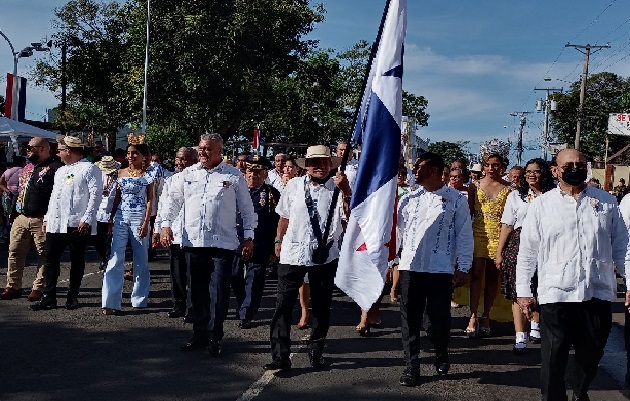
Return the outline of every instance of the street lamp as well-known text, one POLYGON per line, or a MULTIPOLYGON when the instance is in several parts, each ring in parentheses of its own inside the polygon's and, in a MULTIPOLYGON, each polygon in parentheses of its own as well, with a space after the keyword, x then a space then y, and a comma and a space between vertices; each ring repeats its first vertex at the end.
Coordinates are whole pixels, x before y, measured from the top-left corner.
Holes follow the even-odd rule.
MULTIPOLYGON (((16 51, 8 37, 0 30, 0 35, 6 40, 10 47, 13 59, 13 74, 15 80, 17 76, 18 59, 32 56, 34 51, 49 51, 51 48, 45 47, 39 42, 34 42, 29 46, 17 52, 16 51)), ((12 89, 12 99, 17 99, 17 89, 16 80, 14 83, 12 89)), ((13 120, 18 120, 18 113, 13 113, 12 111, 11 116, 13 120)))

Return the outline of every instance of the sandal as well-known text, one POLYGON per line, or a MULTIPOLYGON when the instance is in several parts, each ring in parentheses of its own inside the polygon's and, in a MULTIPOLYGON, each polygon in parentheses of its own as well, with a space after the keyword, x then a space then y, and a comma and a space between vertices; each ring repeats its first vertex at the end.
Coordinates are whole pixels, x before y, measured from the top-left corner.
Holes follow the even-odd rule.
POLYGON ((488 317, 483 317, 482 315, 481 319, 488 323, 488 326, 481 326, 479 329, 479 333, 480 337, 489 337, 490 335, 491 330, 489 326, 490 322, 490 318, 488 317))
POLYGON ((103 315, 115 315, 117 311, 111 308, 102 308, 102 311, 101 311, 103 315))
POLYGON ((470 326, 470 321, 474 320, 474 327, 468 327, 464 329, 464 331, 465 335, 469 338, 474 338, 478 335, 479 331, 479 322, 476 316, 474 316, 470 318, 469 324, 470 326))
POLYGON ((360 326, 362 325, 360 324, 355 327, 355 331, 359 336, 364 337, 368 335, 370 331, 370 329, 369 325, 364 326, 360 326))

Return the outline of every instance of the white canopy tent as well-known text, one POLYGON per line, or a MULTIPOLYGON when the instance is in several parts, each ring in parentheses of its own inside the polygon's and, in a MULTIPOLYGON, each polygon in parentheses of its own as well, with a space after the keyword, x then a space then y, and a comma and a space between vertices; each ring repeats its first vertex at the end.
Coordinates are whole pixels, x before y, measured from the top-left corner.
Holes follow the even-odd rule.
POLYGON ((42 137, 51 140, 56 140, 56 133, 49 131, 18 121, 4 117, 0 117, 0 141, 7 141, 7 160, 11 160, 11 156, 19 150, 18 140, 24 140, 35 137, 42 137))

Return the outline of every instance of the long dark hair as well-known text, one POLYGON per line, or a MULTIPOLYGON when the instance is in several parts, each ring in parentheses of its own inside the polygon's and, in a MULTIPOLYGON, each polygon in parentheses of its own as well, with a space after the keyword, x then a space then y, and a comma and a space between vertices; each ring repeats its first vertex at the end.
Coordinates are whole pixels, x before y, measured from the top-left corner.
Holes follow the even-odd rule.
POLYGON ((541 171, 540 184, 541 182, 541 192, 544 193, 554 188, 555 186, 553 176, 550 167, 546 161, 540 158, 535 158, 528 161, 525 165, 525 167, 519 183, 518 189, 520 197, 525 201, 529 191, 530 187, 527 181, 525 172, 527 168, 530 164, 537 164, 541 171))

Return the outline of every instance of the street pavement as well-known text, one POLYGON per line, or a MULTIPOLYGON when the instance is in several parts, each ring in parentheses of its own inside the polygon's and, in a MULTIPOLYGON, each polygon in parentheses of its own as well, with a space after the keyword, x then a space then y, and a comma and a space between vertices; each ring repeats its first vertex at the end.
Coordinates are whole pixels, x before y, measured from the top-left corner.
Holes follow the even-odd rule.
MULTIPOLYGON (((133 400, 231 400, 281 401, 288 400, 431 400, 540 400, 539 380, 540 360, 539 346, 533 345, 525 356, 512 355, 513 327, 510 323, 494 323, 491 337, 486 339, 466 339, 462 331, 466 324, 466 308, 453 309, 450 374, 438 378, 432 365, 432 351, 429 341, 424 341, 422 383, 413 389, 399 386, 398 379, 403 367, 399 312, 396 304, 385 302, 382 309, 382 328, 372 330, 369 337, 359 338, 353 330, 359 319, 359 307, 339 291, 335 292, 332 313, 332 324, 325 352, 329 370, 314 372, 309 368, 307 353, 299 340, 308 333, 293 328, 293 369, 286 373, 274 375, 263 371, 262 365, 270 361, 269 342, 269 323, 275 303, 275 280, 267 280, 262 307, 253 328, 244 330, 238 328, 232 301, 221 357, 212 359, 205 351, 182 353, 178 347, 190 338, 193 329, 180 320, 165 317, 171 306, 167 256, 162 254, 151 266, 151 290, 149 308, 134 311, 129 302, 131 283, 125 282, 123 312, 115 316, 103 316, 100 312, 102 274, 98 269, 96 253, 88 248, 86 275, 83 280, 80 309, 70 311, 60 308, 49 311, 32 312, 26 298, 0 302, 0 401, 133 400)), ((625 355, 620 327, 616 325, 602 366, 590 393, 591 400, 617 401, 627 399, 628 393, 620 382, 625 374, 625 355)), ((66 253, 62 267, 59 302, 64 305, 69 263, 66 253)), ((30 254, 24 282, 26 295, 35 273, 35 258, 30 254)), ((3 286, 6 272, 6 244, 0 246, 0 280, 3 286)), ((299 309, 296 305, 294 323, 299 319, 299 309)), ((622 306, 616 303, 615 309, 618 313, 622 306)))

